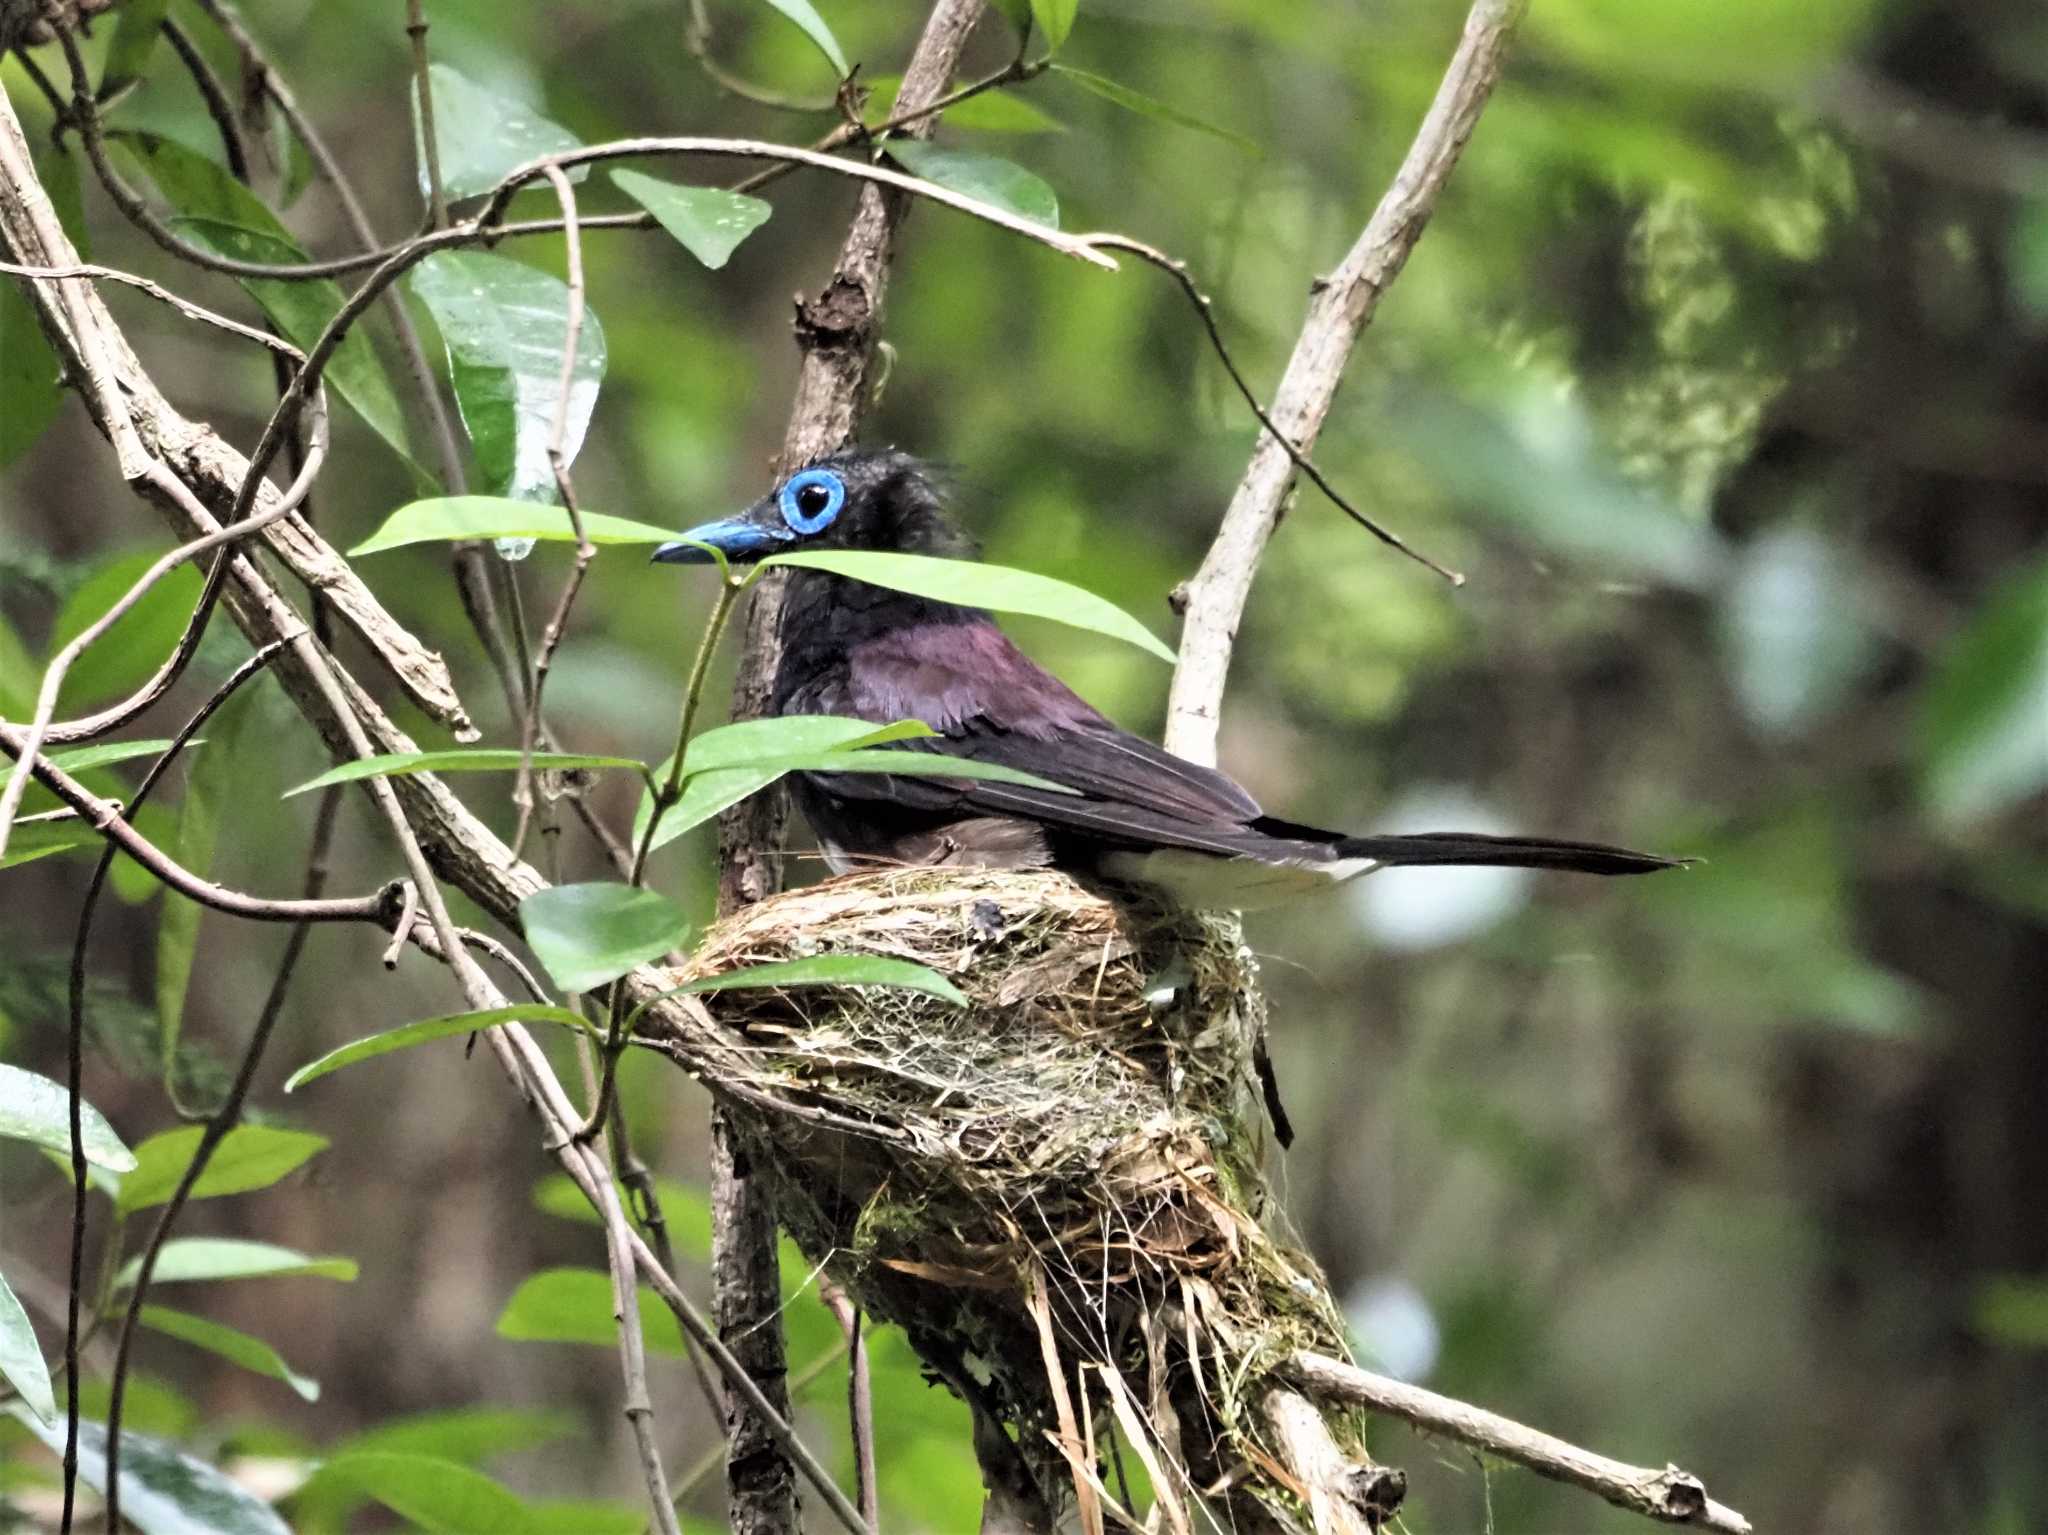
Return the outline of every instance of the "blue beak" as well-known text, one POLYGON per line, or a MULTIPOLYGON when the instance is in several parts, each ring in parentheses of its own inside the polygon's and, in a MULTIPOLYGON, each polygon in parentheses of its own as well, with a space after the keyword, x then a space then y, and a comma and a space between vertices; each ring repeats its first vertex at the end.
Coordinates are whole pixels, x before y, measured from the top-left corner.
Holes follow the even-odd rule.
POLYGON ((768 526, 748 515, 741 515, 703 524, 685 531, 678 539, 658 546, 650 557, 653 562, 691 564, 708 564, 713 561, 702 545, 715 547, 733 561, 753 560, 771 551, 776 545, 794 541, 794 535, 783 529, 768 526))

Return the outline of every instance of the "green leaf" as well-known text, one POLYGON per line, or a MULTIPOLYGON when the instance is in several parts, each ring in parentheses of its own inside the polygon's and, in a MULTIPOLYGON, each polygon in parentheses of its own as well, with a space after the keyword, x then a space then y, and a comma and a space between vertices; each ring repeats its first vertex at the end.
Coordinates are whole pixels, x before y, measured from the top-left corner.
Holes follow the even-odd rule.
MULTIPOLYGON (((1126 110, 1220 139, 1256 157, 1263 155, 1256 141, 1103 76, 1061 64, 1053 64, 1053 71, 1078 86, 1126 110)), ((948 112, 948 121, 955 121, 954 113, 948 112)))
MULTIPOLYGON (((86 747, 70 748, 39 754, 41 760, 54 765, 74 777, 91 770, 142 757, 159 755, 173 744, 167 739, 150 739, 99 744, 86 747)), ((4 786, 18 764, 11 762, 0 763, 0 788, 4 786)), ((188 750, 202 743, 196 738, 185 745, 188 750)))
MULTIPOLYGON (((651 846, 658 849, 692 828, 707 821, 782 777, 781 771, 744 768, 711 771, 690 776, 685 782, 681 798, 669 809, 651 846)), ((652 802, 644 793, 636 821, 635 842, 642 833, 652 802)))
POLYGON ((547 1022, 594 1033, 594 1026, 571 1010, 539 1004, 522 1004, 504 1008, 461 1013, 424 1020, 359 1039, 323 1055, 292 1074, 283 1085, 286 1093, 351 1064, 437 1039, 466 1034, 500 1024, 512 1022, 547 1022))
MULTIPOLYGON (((152 1275, 152 1285, 258 1277, 309 1276, 352 1282, 359 1274, 357 1261, 339 1256, 313 1257, 269 1243, 229 1238, 175 1238, 164 1244, 152 1275)), ((116 1290, 131 1288, 140 1272, 140 1254, 119 1271, 113 1284, 116 1290)))
POLYGON ((690 926, 679 906, 658 892, 607 882, 553 886, 529 895, 520 904, 520 921, 527 941, 557 985, 567 992, 583 992, 602 985, 686 942, 690 926))
MULTIPOLYGON (((121 1438, 121 1506, 124 1519, 143 1535, 293 1535, 290 1529, 272 1508, 212 1465, 182 1453, 163 1440, 124 1428, 121 1438)), ((106 1484, 106 1432, 103 1423, 82 1420, 79 1431, 78 1460, 80 1480, 104 1495, 106 1484)), ((64 1453, 64 1425, 44 1425, 12 1403, 0 1409, 12 1415, 56 1455, 64 1453)))
POLYGON ((1134 617, 1085 589, 1031 572, 1003 566, 909 554, 856 551, 817 550, 776 555, 761 562, 764 566, 788 566, 824 570, 872 584, 965 606, 1042 618, 1129 642, 1170 663, 1175 653, 1134 617))
POLYGON ((764 964, 709 976, 666 991, 662 995, 701 994, 744 989, 780 989, 805 986, 847 986, 876 985, 926 993, 963 1008, 970 1000, 943 976, 921 964, 874 955, 834 954, 764 964))
POLYGON ((466 1465, 562 1439, 577 1431, 576 1421, 567 1414, 491 1407, 423 1413, 380 1424, 341 1442, 293 1495, 295 1521, 303 1531, 331 1531, 343 1528, 352 1510, 371 1495, 349 1469, 371 1455, 430 1458, 438 1462, 466 1465), (342 1468, 330 1475, 330 1467, 342 1468))
POLYGON ((994 205, 1052 228, 1059 228, 1058 198, 1051 187, 1039 177, 1010 161, 982 153, 893 136, 886 141, 887 152, 909 172, 951 190, 994 205))
POLYGON ((144 1305, 139 1314, 139 1321, 147 1327, 218 1355, 250 1371, 283 1382, 307 1402, 317 1401, 321 1392, 318 1382, 294 1372, 274 1348, 260 1339, 206 1318, 153 1305, 144 1305))
MULTIPOLYGON (((491 91, 447 65, 436 63, 429 69, 443 192, 450 203, 481 195, 495 188, 510 171, 533 159, 581 148, 580 138, 521 102, 491 91)), ((422 197, 429 193, 416 93, 409 92, 413 105, 415 147, 422 197)), ((582 181, 588 169, 579 165, 566 170, 571 182, 582 181)))
POLYGON ((1030 11, 1044 35, 1049 48, 1055 52, 1063 46, 1071 30, 1078 8, 1079 0, 1030 0, 1030 11))
MULTIPOLYGON (((286 799, 315 789, 371 777, 436 772, 516 771, 522 764, 522 753, 517 750, 478 748, 382 754, 345 763, 285 792, 286 799)), ((535 751, 525 758, 536 770, 555 771, 613 769, 645 770, 640 760, 624 757, 535 751)))
MULTIPOLYGON (((1067 128, 1027 98, 1014 91, 996 88, 971 96, 945 109, 944 121, 947 126, 977 131, 1023 134, 1064 133, 1067 128)), ((864 119, 872 128, 886 121, 895 109, 901 83, 901 76, 862 76, 869 93, 864 109, 864 119)))
POLYGON ((831 64, 838 78, 845 79, 851 72, 851 68, 841 47, 825 22, 808 0, 765 0, 768 4, 798 26, 831 64))
POLYGON ((57 823, 16 824, 10 836, 5 853, 0 855, 0 871, 34 861, 44 857, 97 846, 102 839, 83 822, 73 819, 57 823))
POLYGON ((1996 1344, 2014 1348, 2048 1349, 2048 1281, 2017 1275, 1995 1275, 1978 1282, 1974 1299, 1973 1320, 1976 1331, 1996 1344))
MULTIPOLYGON (((64 400, 63 369, 48 344, 37 318, 37 310, 20 280, 0 276, 0 470, 10 466, 29 450, 57 415, 64 400)), ((70 156, 50 149, 35 153, 33 162, 67 233, 71 234, 83 260, 86 249, 80 188, 76 164, 70 156)))
MULTIPOLYGON (((60 691, 60 709, 68 714, 130 695, 151 678, 174 650, 194 612, 204 582, 199 566, 189 562, 172 569, 75 660, 67 672, 60 691)), ((59 611, 51 632, 50 650, 53 655, 106 614, 166 551, 147 547, 114 555, 103 561, 71 593, 59 611)))
MULTIPOLYGON (((65 1086, 41 1075, 0 1063, 0 1137, 25 1140, 68 1158, 70 1145, 69 1116, 70 1096, 65 1086)), ((137 1159, 98 1111, 88 1103, 80 1102, 81 1142, 88 1163, 123 1174, 137 1167, 137 1159)))
MULTIPOLYGON (((419 500, 398 508, 372 535, 348 551, 352 557, 423 542, 491 538, 573 542, 575 535, 565 510, 497 496, 463 496, 419 500)), ((660 543, 674 539, 673 530, 614 516, 585 512, 581 514, 586 536, 596 545, 660 543)))
POLYGON ((309 1485, 329 1494, 340 1491, 377 1501, 413 1525, 434 1535, 569 1535, 628 1535, 645 1524, 645 1514, 619 1505, 531 1503, 474 1468, 434 1455, 377 1450, 356 1450, 327 1459, 309 1485))
POLYGON ((1938 816, 1954 825, 1998 814, 2048 785, 2048 562, 2005 581, 1981 605, 1968 627, 1950 644, 1922 698, 1919 730, 1923 793, 1938 816))
MULTIPOLYGON (((199 245, 236 260, 277 264, 303 264, 310 258, 268 207, 220 166, 174 141, 153 134, 125 132, 117 140, 131 154, 177 212, 178 230, 199 245)), ((342 341, 323 372, 335 392, 424 480, 426 475, 411 458, 403 410, 363 326, 358 323, 342 341)), ((251 279, 242 283, 284 336, 303 350, 311 347, 343 304, 343 292, 335 281, 251 279)))
MULTIPOLYGON (((596 1269, 560 1268, 541 1271, 526 1279, 507 1302, 495 1326, 499 1336, 516 1341, 568 1342, 615 1347, 619 1329, 613 1315, 613 1295, 610 1275, 596 1269)), ((644 1341, 650 1351, 675 1356, 683 1353, 683 1341, 677 1320, 651 1289, 640 1287, 639 1302, 644 1341)))
MULTIPOLYGON (((409 279, 412 289, 431 312, 445 345, 456 399, 489 492, 518 500, 552 502, 557 494, 548 448, 561 391, 561 364, 567 334, 569 289, 554 276, 509 258, 482 252, 439 252, 420 263, 409 279)), ((605 369, 606 343, 596 314, 586 306, 580 324, 563 440, 564 461, 573 461, 583 441, 605 369)), ((565 531, 569 522, 565 512, 558 519, 565 531)))
POLYGON ((21 1399, 45 1425, 56 1421, 56 1408, 48 1369, 30 1321, 4 1276, 0 1274, 0 1376, 13 1386, 21 1399))
POLYGON ((654 216, 658 223, 708 269, 723 268, 736 248, 771 216, 772 205, 762 200, 719 188, 680 186, 626 169, 613 169, 609 174, 615 186, 654 216))
POLYGON ((1000 12, 1020 37, 1025 36, 1032 22, 1032 8, 1029 0, 990 0, 991 7, 1000 12))
MULTIPOLYGON (((245 1124, 232 1129, 221 1142, 192 1191, 191 1198, 217 1197, 262 1189, 278 1182, 328 1145, 325 1136, 245 1124)), ((171 1197, 193 1157, 205 1127, 196 1125, 160 1133, 135 1149, 137 1166, 123 1178, 117 1206, 123 1215, 165 1202, 171 1197)))
MULTIPOLYGON (((688 1258, 708 1262, 711 1256, 712 1220, 708 1197, 702 1189, 657 1176, 655 1192, 674 1249, 688 1258)), ((600 1216, 567 1174, 555 1173, 540 1180, 533 1190, 533 1206, 542 1213, 588 1225, 602 1224, 600 1216)), ((626 1200, 628 1216, 632 1215, 632 1201, 626 1200)))
POLYGON ((169 0, 127 0, 120 10, 118 23, 102 72, 97 98, 103 102, 142 75, 155 48, 169 5, 169 0))

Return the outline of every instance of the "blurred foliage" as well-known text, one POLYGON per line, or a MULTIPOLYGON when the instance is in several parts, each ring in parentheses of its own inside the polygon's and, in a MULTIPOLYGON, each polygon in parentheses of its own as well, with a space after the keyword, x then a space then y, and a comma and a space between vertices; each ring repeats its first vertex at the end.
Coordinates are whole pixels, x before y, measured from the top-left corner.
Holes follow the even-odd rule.
MULTIPOLYGON (((1702 867, 1624 888, 1525 881, 1454 946, 1378 944, 1372 904, 1450 908, 1450 875, 1376 875, 1374 895, 1263 919, 1279 1073, 1302 1138, 1284 1169, 1290 1215, 1343 1293, 1418 1301, 1435 1334, 1430 1382, 1631 1460, 1679 1459, 1764 1528, 2004 1535, 2048 1523, 2048 1206, 2048 1029, 2048 179, 2048 32, 2031 0, 1581 0, 1533 6, 1509 73, 1427 233, 1364 340, 1317 454, 1371 513, 1472 578, 1455 593, 1389 555, 1306 491, 1272 544, 1237 646, 1225 760, 1278 814, 1365 830, 1397 803, 1471 803, 1503 823, 1700 854, 1702 867)), ((173 1454, 326 1459, 284 1505, 299 1529, 439 1527, 487 1506, 506 1528, 606 1528, 638 1499, 593 1228, 574 1215, 497 1076, 448 1040, 358 1067, 302 1098, 275 1093, 289 1069, 345 1042, 460 1005, 425 960, 383 974, 373 935, 318 935, 251 1104, 260 1121, 240 1194, 195 1204, 179 1230, 359 1259, 354 1285, 219 1280, 175 1297, 321 1381, 319 1403, 179 1344, 142 1339, 127 1420, 173 1454), (492 1329, 565 1273, 549 1344, 507 1342, 492 1329)), ((1335 264, 1388 182, 1455 39, 1461 8, 1436 0, 1316 5, 1303 0, 1011 0, 974 38, 966 74, 1003 68, 1027 15, 1061 66, 950 114, 923 171, 1016 188, 1071 229, 1121 229, 1188 259, 1244 369, 1270 390, 1315 274, 1335 264)), ((909 223, 883 326, 893 363, 865 435, 941 460, 990 559, 1085 586, 1156 628, 1203 549, 1255 436, 1183 301, 1155 272, 1098 273, 941 209, 909 223)), ((759 193, 774 211, 713 271, 660 231, 585 235, 589 308, 606 354, 575 476, 587 505, 662 527, 701 523, 756 498, 790 399, 789 295, 824 283, 854 195, 843 183, 792 176, 759 193)), ((726 94, 685 47, 686 8, 430 0, 440 145, 464 195, 545 144, 669 132, 816 140, 836 49, 887 107, 916 29, 910 7, 709 0, 706 48, 722 76, 822 108, 791 111, 726 94)), ((12 283, 0 283, 0 713, 28 712, 45 662, 168 544, 112 473, 12 283)), ((88 1097, 151 1165, 128 1205, 183 1167, 151 997, 182 998, 181 1095, 212 1102, 267 991, 282 936, 178 918, 123 859, 87 978, 88 1097)), ((87 55, 141 74, 108 111, 185 237, 263 260, 346 250, 346 226, 274 111, 249 136, 253 194, 230 180, 216 127, 170 51, 103 24, 87 55)), ((660 761, 711 583, 607 546, 593 564, 548 690, 562 749, 660 761)), ((246 16, 391 237, 420 225, 407 40, 394 6, 279 0, 246 16)), ((275 689, 260 683, 212 807, 173 776, 142 825, 167 847, 218 816, 214 878, 278 894, 297 884, 313 800, 276 797, 331 765, 275 689)), ((336 450, 313 515, 346 548, 430 486, 428 436, 385 316, 371 316, 336 380, 336 450)), ((302 341, 350 285, 239 284, 185 270, 124 224, 13 59, 0 72, 61 213, 96 256, 302 341)), ((964 1411, 887 1330, 873 1336, 884 1525, 949 1535, 979 1517, 964 1411)), ((61 1078, 68 949, 90 851, 60 847, 0 875, 0 1041, 12 1061, 61 1078)), ((1411 1528, 1636 1528, 1628 1516, 1386 1429, 1375 1447, 1412 1473, 1411 1528)), ((118 290, 107 298, 178 405, 248 447, 269 405, 267 360, 118 290)), ((656 1168, 686 1282, 708 1289, 702 1096, 662 1062, 628 1057, 619 1081, 637 1153, 656 1168)), ((516 421, 551 415, 557 367, 451 324, 462 292, 427 281, 412 302, 515 426, 469 456, 473 487, 547 496, 551 477, 516 452, 516 421)), ((491 748, 520 744, 449 581, 445 547, 420 543, 360 565, 382 601, 448 659, 491 748)), ((0 1142, 6 1271, 46 1345, 65 1232, 63 1175, 30 1146, 0 1142)), ((804 1432, 849 1473, 839 1333, 789 1250, 786 1314, 804 1432)), ((1022 619, 1020 641, 1135 729, 1157 723, 1164 675, 1132 647, 1022 619)), ((161 664, 197 591, 188 572, 128 616, 66 681, 66 713, 118 698, 161 664)), ((669 161, 579 183, 582 209, 705 219, 725 162, 669 161)), ((662 1358, 655 1405, 678 1484, 716 1429, 687 1371, 662 1358)), ((560 297, 564 245, 550 235, 442 262, 560 297)), ((349 802, 329 889, 371 890, 394 866, 381 831, 349 802)), ((659 851, 656 881, 699 926, 711 904, 709 830, 659 851)), ((0 1509, 44 1507, 50 1462, 0 1419, 0 1509)), ((550 542, 515 570, 530 624, 551 608, 570 556, 550 542)), ((193 707, 246 650, 218 625, 175 703, 193 707)), ((568 816, 551 852, 567 881, 610 876, 568 816)), ((169 6, 225 80, 241 66, 193 0, 169 6)), ((449 784, 509 834, 506 780, 478 773, 449 784)), ((585 791, 623 829, 640 791, 623 773, 585 791)), ((684 1494, 693 1531, 719 1527, 715 1467, 684 1494)), ((125 798, 140 764, 102 763, 89 781, 125 798)))

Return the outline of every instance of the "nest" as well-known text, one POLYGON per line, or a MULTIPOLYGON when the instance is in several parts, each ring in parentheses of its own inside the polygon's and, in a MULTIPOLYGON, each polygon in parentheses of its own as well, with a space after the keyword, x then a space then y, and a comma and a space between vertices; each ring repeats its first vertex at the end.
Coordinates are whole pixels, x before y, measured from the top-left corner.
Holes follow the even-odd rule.
MULTIPOLYGON (((747 966, 833 952, 914 959, 951 979, 972 1001, 964 1010, 923 994, 878 987, 727 991, 693 999, 705 1008, 687 1033, 650 1015, 651 1043, 679 1056, 727 1101, 749 1165, 771 1181, 783 1225, 872 1316, 899 1324, 933 1372, 970 1403, 990 1495, 1019 1505, 1013 1524, 1036 1529, 1069 1502, 1104 1497, 1097 1450, 1113 1422, 1180 1509, 1206 1496, 1290 1528, 1306 1493, 1275 1436, 1266 1402, 1279 1363, 1298 1349, 1343 1355, 1343 1331, 1318 1268, 1271 1233, 1256 1055, 1265 1018, 1253 960, 1227 919, 1110 902, 1063 875, 1038 871, 900 870, 841 879, 767 900, 716 926, 672 984, 747 966), (725 1042, 707 1055, 703 1033, 725 1042)), ((1360 1424, 1342 1419, 1329 1425, 1341 1450, 1357 1449, 1360 1424)))

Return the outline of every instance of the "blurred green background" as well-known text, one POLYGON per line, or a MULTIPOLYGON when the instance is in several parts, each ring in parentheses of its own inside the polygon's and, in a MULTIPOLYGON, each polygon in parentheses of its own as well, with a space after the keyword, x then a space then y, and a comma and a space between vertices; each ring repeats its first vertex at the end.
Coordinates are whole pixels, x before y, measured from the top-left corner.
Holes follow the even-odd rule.
MULTIPOLYGON (((1222 760, 1274 812, 1329 826, 1495 825, 1700 855, 1692 872, 1621 884, 1483 871, 1405 872, 1249 925, 1272 992, 1276 1064, 1301 1140, 1274 1169, 1290 1215, 1382 1365, 1633 1462, 1680 1461, 1765 1530, 2020 1533, 2048 1526, 2048 15, 2034 0, 1538 0, 1460 172, 1359 351, 1317 456, 1370 512, 1471 577, 1455 592, 1304 493, 1271 547, 1237 645, 1222 760)), ((324 1388, 317 1404, 174 1342, 146 1338, 138 1418, 207 1453, 300 1455, 409 1415, 489 1404, 528 1414, 479 1433, 467 1456, 524 1493, 631 1504, 638 1492, 609 1349, 499 1338, 499 1313, 536 1270, 602 1264, 596 1229, 534 1210, 547 1159, 495 1067, 448 1044, 363 1067, 286 1101, 283 1074, 344 1039, 458 1005, 445 974, 415 955, 385 976, 375 933, 319 931, 255 1103, 334 1144, 286 1188, 193 1207, 180 1230, 252 1235, 361 1260, 357 1281, 268 1280, 165 1297, 269 1338, 324 1388)), ((929 207, 912 218, 885 316, 894 365, 865 435, 946 462, 987 556, 1088 585, 1172 636, 1166 593, 1196 565, 1253 442, 1253 427, 1172 285, 1139 266, 1109 276, 929 207)), ((1063 56, 1257 146, 1119 107, 1054 74, 1017 89, 1030 133, 946 126, 940 140, 1023 163, 1057 190, 1064 228, 1122 230, 1188 259, 1247 373, 1271 388, 1317 272, 1335 265, 1388 181, 1451 50, 1464 10, 1444 0, 1085 0, 1063 56)), ((780 440, 795 371, 789 298, 829 277, 852 188, 795 176, 772 189, 775 217, 715 273, 657 233, 591 234, 586 263, 610 363, 576 481, 588 507, 679 527, 755 498, 780 440)), ((724 95, 684 47, 687 5, 429 0, 434 56, 593 141, 635 133, 725 133, 810 142, 834 121, 724 95)), ((65 610, 87 612, 165 540, 71 400, 0 476, 0 708, 16 719, 65 610)), ((548 694, 568 748, 660 757, 710 584, 617 549, 597 558, 548 694)), ((387 238, 418 226, 400 5, 276 0, 245 16, 348 165, 387 238)), ((100 916, 87 1094, 133 1142, 174 1123, 153 1065, 159 896, 134 883, 100 916)), ((61 1073, 64 962, 87 864, 71 855, 0 873, 0 1041, 10 1062, 61 1073)), ((886 1525, 952 1535, 979 1509, 963 1414, 890 1337, 878 1343, 886 1525)), ((277 794, 327 764, 268 682, 247 710, 216 877, 270 893, 294 887, 311 809, 277 794)), ((1410 1530, 1627 1530, 1629 1515, 1386 1427, 1374 1448, 1411 1473, 1410 1530)), ((249 446, 267 408, 268 365, 119 291, 109 300, 178 406, 249 446)), ((283 936, 205 921, 178 1071, 204 1102, 255 1016, 283 936)), ((517 743, 433 545, 366 557, 359 573, 450 664, 492 744, 517 743)), ((64 1185, 31 1151, 0 1145, 0 1246, 17 1289, 61 1297, 64 1185)), ((1019 622, 1019 639, 1122 723, 1157 730, 1167 673, 1134 649, 1019 622)), ((805 38, 765 4, 710 0, 716 58, 746 80, 822 104, 832 74, 805 38)), ((402 463, 354 418, 338 414, 338 462, 316 496, 318 521, 345 548, 414 492, 402 463)), ((629 1079, 644 1155, 684 1186, 703 1181, 703 1095, 644 1062, 629 1079)), ((175 267, 85 187, 93 254, 250 317, 235 284, 175 267)), ((220 155, 192 87, 163 52, 112 118, 220 155)), ((823 0, 818 8, 868 76, 900 72, 921 7, 823 0)), ((665 1362, 656 1389, 674 1474, 716 1442, 687 1372, 665 1362)), ((365 804, 347 802, 334 889, 367 889, 395 863, 365 804)), ((132 687, 161 654, 139 630, 66 694, 80 707, 132 687)), ((658 883, 708 912, 711 840, 700 832, 663 854, 658 883)), ((804 1426, 844 1460, 841 1366, 804 1392, 804 1426)), ((315 187, 284 214, 309 250, 348 249, 331 197, 315 187)), ((799 1366, 837 1335, 808 1290, 788 1312, 799 1366)), ((546 545, 519 570, 533 615, 553 602, 567 556, 546 545)), ((971 72, 1005 62, 1011 34, 992 13, 969 50, 971 72)), ((50 114, 12 60, 0 80, 34 132, 50 114)), ((458 791, 508 828, 503 781, 471 778, 458 791)), ((236 65, 195 7, 172 5, 233 82, 236 65)), ((202 659, 214 680, 245 650, 223 622, 202 659)), ((560 240, 524 240, 499 252, 560 272, 560 240)), ((573 821, 560 850, 572 876, 602 867, 573 821)), ((716 1474, 688 1506, 720 1528, 716 1474)), ((621 780, 599 802, 622 825, 632 790, 621 780)), ((595 176, 584 210, 627 206, 595 176)), ((300 1500, 305 1528, 345 1517, 300 1500)))

